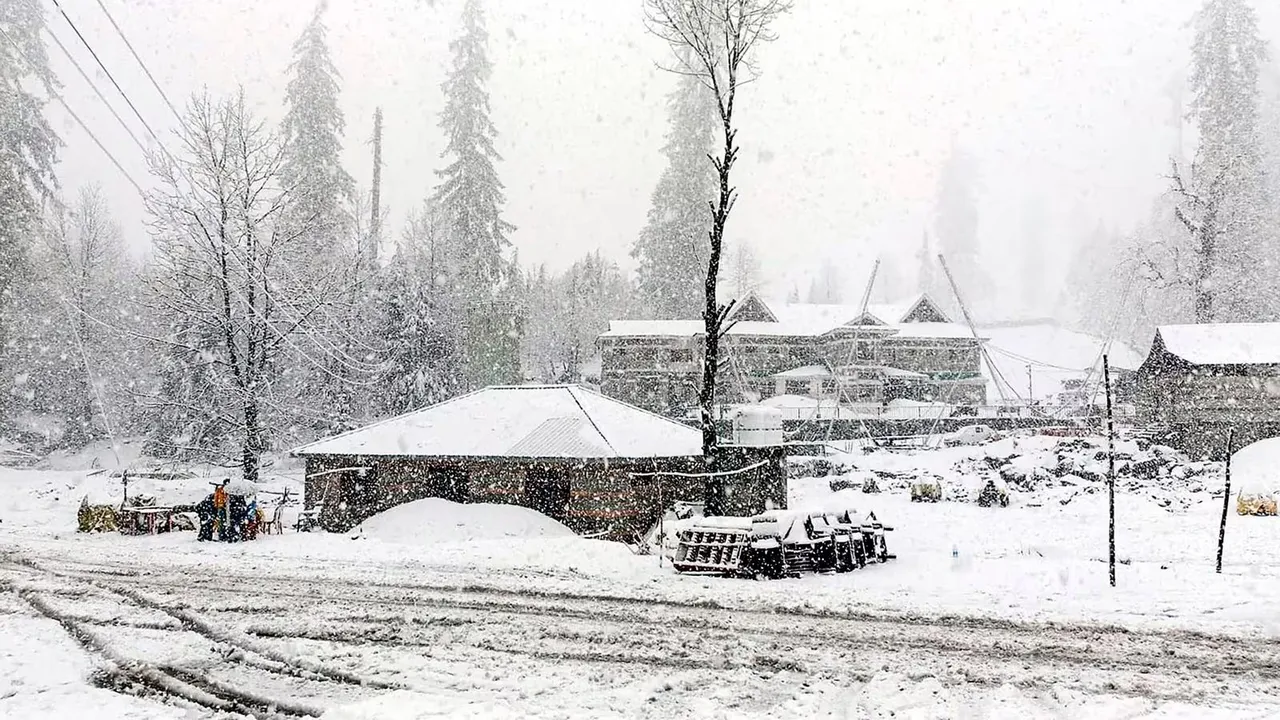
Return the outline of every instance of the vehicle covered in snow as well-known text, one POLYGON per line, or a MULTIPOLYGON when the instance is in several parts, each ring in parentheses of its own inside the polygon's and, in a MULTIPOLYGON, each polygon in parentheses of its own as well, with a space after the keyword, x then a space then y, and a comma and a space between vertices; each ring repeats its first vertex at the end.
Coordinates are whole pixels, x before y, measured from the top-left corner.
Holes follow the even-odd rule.
POLYGON ((793 577, 806 572, 846 572, 863 567, 870 562, 884 562, 895 557, 888 553, 885 532, 893 529, 879 522, 873 512, 862 518, 854 509, 836 513, 773 510, 748 518, 700 518, 696 524, 680 530, 673 565, 679 572, 698 572, 742 577, 769 578, 793 577))
POLYGON ((944 436, 944 445, 949 447, 984 444, 996 439, 996 432, 990 427, 986 425, 968 425, 944 436))

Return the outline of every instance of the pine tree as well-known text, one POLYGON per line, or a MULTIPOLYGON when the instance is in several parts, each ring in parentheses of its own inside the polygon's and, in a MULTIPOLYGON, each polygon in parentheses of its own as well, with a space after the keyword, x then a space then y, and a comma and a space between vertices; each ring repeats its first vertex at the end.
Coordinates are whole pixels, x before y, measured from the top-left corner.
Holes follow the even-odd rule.
POLYGON ((325 277, 341 277, 347 287, 333 299, 332 308, 322 312, 312 332, 319 342, 336 350, 313 362, 294 357, 271 370, 297 376, 277 389, 292 396, 289 403, 299 405, 313 430, 324 434, 350 429, 367 404, 359 386, 367 380, 362 364, 351 359, 366 355, 360 336, 368 324, 360 312, 368 307, 361 295, 361 283, 370 272, 360 253, 369 251, 357 214, 363 210, 354 181, 341 162, 345 118, 340 106, 341 78, 331 59, 324 20, 328 1, 320 0, 307 27, 294 43, 285 98, 286 111, 282 124, 284 155, 281 167, 282 184, 290 191, 289 222, 292 230, 303 234, 286 261, 291 274, 308 281, 325 277))
POLYGON ((1188 232, 1197 267, 1191 277, 1197 323, 1225 319, 1268 319, 1279 309, 1268 276, 1280 260, 1274 243, 1267 242, 1265 180, 1261 164, 1259 134, 1259 73, 1268 51, 1259 34, 1256 13, 1246 0, 1206 0, 1195 22, 1196 35, 1193 45, 1190 113, 1199 131, 1199 146, 1191 169, 1174 167, 1173 191, 1178 201, 1178 217, 1188 232))
POLYGON ((304 246, 319 254, 319 258, 331 257, 351 225, 350 208, 355 200, 355 182, 340 163, 345 120, 340 105, 340 76, 331 60, 326 40, 327 29, 322 19, 328 3, 322 0, 318 5, 311 21, 293 46, 293 60, 289 67, 290 78, 286 86, 286 111, 282 125, 285 149, 281 173, 284 184, 292 195, 292 213, 298 226, 308 228, 309 242, 304 246))
POLYGON ((1021 258, 1020 282, 1022 311, 1030 317, 1044 309, 1045 259, 1044 246, 1047 234, 1046 210, 1042 199, 1038 196, 1031 196, 1024 203, 1021 221, 1021 233, 1018 241, 1021 258))
MULTIPOLYGON (((975 183, 976 170, 973 159, 958 145, 953 144, 952 151, 941 172, 935 209, 935 229, 940 251, 944 256, 960 292, 967 302, 980 306, 988 302, 993 285, 979 261, 978 216, 975 183)), ((945 298, 934 298, 947 305, 953 293, 948 289, 945 298)), ((941 278, 941 283, 946 284, 945 278, 941 278)))
POLYGON ((667 165, 653 193, 646 224, 630 253, 638 261, 637 276, 639 301, 647 317, 658 319, 692 319, 700 316, 703 303, 703 285, 709 253, 709 232, 712 220, 707 204, 718 192, 715 169, 706 159, 713 149, 719 124, 713 99, 697 77, 683 74, 668 99, 669 126, 663 151, 667 165))
POLYGON ((57 82, 49 67, 41 32, 44 25, 43 9, 39 0, 7 0, 0 4, 0 160, 0 353, 7 344, 7 330, 3 325, 12 296, 14 284, 21 272, 32 239, 38 230, 41 201, 52 193, 56 185, 54 166, 61 142, 43 113, 47 99, 35 90, 42 89, 47 96, 56 88, 57 82))
POLYGON ((937 263, 928 232, 924 231, 921 237, 921 244, 915 255, 917 263, 917 292, 930 295, 936 302, 943 299, 937 292, 937 274, 935 270, 937 263))
POLYGON ((813 304, 840 304, 843 300, 843 279, 837 266, 828 258, 819 269, 818 273, 811 282, 806 302, 813 304))
POLYGON ((515 306, 504 297, 510 289, 512 265, 505 255, 511 246, 507 234, 515 228, 502 219, 503 187, 493 164, 501 158, 493 145, 497 132, 489 116, 490 110, 486 84, 493 70, 487 56, 488 36, 479 0, 465 0, 462 34, 450 44, 454 62, 443 87, 446 103, 439 122, 449 139, 443 156, 452 160, 438 175, 442 179, 431 199, 443 216, 450 242, 451 278, 461 310, 458 330, 468 385, 475 387, 519 380, 519 321, 515 306))
POLYGON ((375 296, 376 336, 381 344, 380 357, 382 369, 375 381, 374 410, 379 415, 395 415, 448 399, 460 390, 462 379, 454 339, 446 321, 450 314, 446 298, 432 282, 429 247, 409 235, 386 267, 380 271, 375 296))

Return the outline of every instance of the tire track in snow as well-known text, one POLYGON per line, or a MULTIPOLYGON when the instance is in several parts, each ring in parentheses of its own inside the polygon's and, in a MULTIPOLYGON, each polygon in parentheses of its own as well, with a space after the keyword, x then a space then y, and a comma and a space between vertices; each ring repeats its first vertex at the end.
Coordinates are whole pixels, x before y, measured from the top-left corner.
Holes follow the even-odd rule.
POLYGON ((275 720, 282 717, 320 717, 320 710, 293 703, 271 700, 232 688, 199 681, 203 675, 193 672, 185 673, 186 677, 180 679, 172 672, 135 659, 126 658, 112 648, 108 642, 81 624, 56 611, 36 591, 20 588, 14 591, 40 615, 59 624, 86 652, 105 661, 97 680, 99 684, 117 691, 130 692, 135 686, 141 686, 179 703, 217 711, 251 716, 263 720, 275 720))
MULTIPOLYGON (((130 577, 154 587, 201 595, 207 603, 198 612, 248 616, 249 627, 242 634, 286 638, 315 637, 317 643, 331 648, 333 659, 348 663, 361 645, 375 645, 377 656, 415 653, 428 646, 464 660, 475 651, 524 657, 543 663, 629 664, 703 671, 725 669, 725 658, 740 658, 729 667, 764 672, 790 672, 857 680, 890 667, 910 677, 940 677, 950 682, 996 685, 1006 682, 1035 690, 1063 684, 1085 690, 1160 699, 1198 700, 1252 693, 1274 702, 1270 687, 1280 675, 1280 642, 1268 639, 1223 637, 1187 631, 1134 631, 1115 627, 1049 623, 1039 624, 966 617, 931 617, 863 612, 823 613, 792 609, 777 611, 725 608, 713 603, 686 603, 572 593, 518 592, 469 584, 442 587, 415 583, 371 583, 339 578, 269 574, 250 581, 184 569, 125 574, 106 566, 67 574, 113 588, 130 577), (414 630, 413 615, 425 611, 450 620, 447 624, 418 623, 449 640, 442 649, 439 640, 414 630), (279 627, 251 611, 264 597, 282 601, 279 627), (344 619, 311 632, 327 610, 341 613, 344 619)), ((174 609, 158 599, 147 601, 174 609)), ((181 611, 195 614, 188 603, 181 611)))
POLYGON ((226 650, 218 655, 223 662, 232 662, 271 673, 309 681, 390 689, 396 686, 360 678, 305 661, 288 658, 269 649, 241 646, 231 634, 223 633, 194 615, 156 603, 129 588, 115 588, 89 578, 83 579, 43 568, 28 559, 10 556, 0 560, 0 568, 23 570, 21 581, 0 580, 0 590, 13 592, 38 614, 56 622, 88 653, 105 660, 106 666, 94 682, 118 692, 133 693, 140 687, 172 700, 220 712, 232 712, 268 720, 284 717, 320 717, 324 709, 310 703, 289 699, 280 699, 225 683, 197 669, 170 665, 162 667, 125 656, 89 626, 96 626, 168 632, 192 632, 226 650), (155 610, 173 619, 173 624, 148 622, 126 617, 109 620, 62 611, 48 602, 46 596, 56 597, 67 602, 95 597, 94 590, 124 599, 126 607, 155 610), (91 590, 72 586, 68 582, 90 586, 91 590), (49 584, 49 578, 57 578, 59 583, 49 584))

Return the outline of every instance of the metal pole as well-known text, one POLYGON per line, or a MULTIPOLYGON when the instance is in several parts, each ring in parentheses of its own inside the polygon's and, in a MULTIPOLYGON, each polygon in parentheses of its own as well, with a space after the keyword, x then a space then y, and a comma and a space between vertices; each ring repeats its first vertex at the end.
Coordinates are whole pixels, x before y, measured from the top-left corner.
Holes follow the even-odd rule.
POLYGON ((1108 475, 1109 531, 1109 571, 1110 583, 1112 587, 1116 586, 1115 516, 1115 463, 1114 440, 1114 424, 1112 412, 1112 397, 1109 376, 1109 358, 1104 353, 1103 357, 1104 375, 1104 382, 1106 390, 1106 400, 1109 466, 1108 475))
POLYGON ((1221 574, 1222 570, 1226 527, 1229 509, 1229 502, 1231 491, 1231 460, 1233 448, 1234 428, 1230 428, 1227 437, 1227 453, 1225 471, 1225 483, 1223 504, 1218 542, 1216 565, 1216 572, 1221 574))

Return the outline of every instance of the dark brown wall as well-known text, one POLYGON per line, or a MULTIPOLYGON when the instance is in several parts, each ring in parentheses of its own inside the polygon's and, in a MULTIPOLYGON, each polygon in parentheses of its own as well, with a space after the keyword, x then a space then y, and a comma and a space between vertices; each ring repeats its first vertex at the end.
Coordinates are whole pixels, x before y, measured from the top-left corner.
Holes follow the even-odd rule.
MULTIPOLYGON (((428 497, 440 497, 459 502, 505 503, 533 507, 561 521, 577 532, 587 534, 604 533, 612 539, 631 540, 655 523, 661 510, 677 500, 701 502, 703 490, 702 479, 652 473, 699 473, 705 468, 701 457, 634 460, 539 461, 535 460, 325 456, 307 458, 306 508, 322 504, 321 523, 327 531, 345 532, 373 514, 404 503, 428 497), (367 466, 366 472, 346 471, 317 478, 311 475, 331 469, 367 466), (558 509, 546 507, 548 502, 556 502, 559 484, 565 485, 565 501, 558 509)), ((767 465, 728 479, 733 490, 729 509, 736 514, 752 515, 768 507, 785 507, 785 456, 781 448, 725 450, 719 469, 729 470, 768 460, 767 465)))

